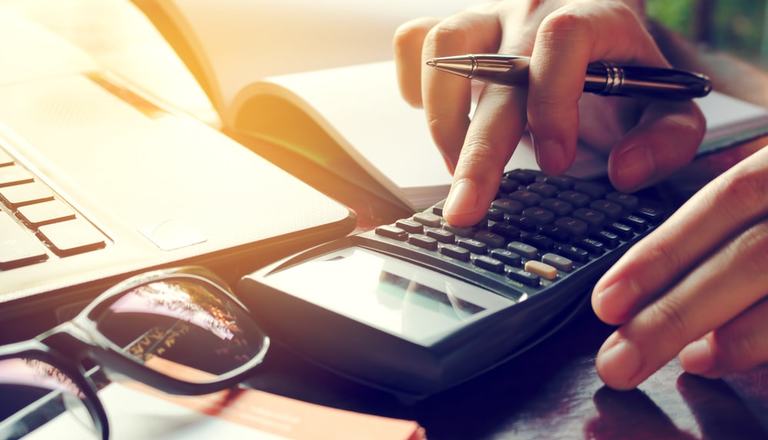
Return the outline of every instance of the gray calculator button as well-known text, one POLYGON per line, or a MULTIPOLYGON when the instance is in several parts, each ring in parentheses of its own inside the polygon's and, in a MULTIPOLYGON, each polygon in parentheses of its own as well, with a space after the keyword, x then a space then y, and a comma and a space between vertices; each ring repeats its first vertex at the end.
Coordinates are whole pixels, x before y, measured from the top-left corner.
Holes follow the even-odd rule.
POLYGON ((537 258, 538 254, 538 250, 534 247, 530 245, 516 241, 514 241, 508 244, 507 249, 529 259, 533 259, 537 258))
POLYGON ((408 219, 401 219, 396 222, 395 226, 408 232, 417 234, 422 233, 424 228, 422 224, 412 220, 408 219))
POLYGON ((473 227, 463 227, 455 226, 445 223, 442 228, 458 236, 465 237, 470 237, 474 235, 477 229, 473 227))
POLYGON ((622 206, 616 203, 605 200, 596 200, 590 203, 590 208, 601 212, 609 217, 615 219, 622 215, 623 210, 622 206))
POLYGON ((506 273, 509 278, 519 282, 526 285, 533 286, 539 286, 540 279, 538 276, 526 271, 522 269, 511 267, 506 267, 506 273))
POLYGON ((617 203, 623 206, 626 210, 632 211, 636 209, 639 205, 639 201, 638 197, 633 195, 616 192, 611 192, 604 197, 608 200, 617 203))
POLYGON ((397 227, 389 225, 383 225, 385 226, 380 226, 375 229, 375 234, 388 238, 403 241, 407 239, 408 235, 406 231, 397 227))
POLYGON ((506 264, 512 266, 521 266, 521 259, 520 255, 506 249, 495 249, 490 252, 490 256, 505 263, 506 264))
POLYGON ((408 239, 408 243, 421 248, 434 251, 437 250, 437 242, 434 238, 418 234, 414 234, 416 235, 411 235, 408 239))
POLYGON ((550 184, 540 182, 536 182, 529 185, 527 189, 540 195, 543 197, 551 197, 555 196, 558 191, 557 187, 550 184))
POLYGON ((520 202, 528 207, 537 205, 541 202, 542 198, 540 195, 534 192, 526 190, 519 190, 510 194, 509 198, 520 202))
POLYGON ((455 240, 455 234, 446 230, 440 229, 431 229, 426 232, 426 235, 442 243, 452 244, 455 240))
POLYGON ((454 245, 447 245, 440 247, 439 252, 442 254, 452 258, 467 262, 470 260, 470 251, 462 247, 454 245))
POLYGON ((460 238, 455 241, 457 245, 477 254, 482 254, 486 253, 487 249, 487 245, 484 243, 477 240, 466 238, 460 238))
POLYGON ((440 227, 442 223, 442 218, 432 213, 426 212, 421 212, 413 215, 413 220, 425 226, 436 227, 440 227))
POLYGON ((525 207, 522 203, 518 201, 505 198, 500 199, 496 199, 491 203, 491 207, 502 211, 506 213, 513 214, 517 214, 521 212, 525 207))
POLYGON ((573 264, 572 260, 562 256, 552 253, 547 253, 542 256, 542 262, 554 267, 564 272, 570 272, 573 268, 573 264))
POLYGON ((505 243, 505 239, 500 235, 492 232, 486 231, 479 231, 474 235, 474 239, 484 243, 491 247, 496 248, 503 247, 505 243))
POLYGON ((493 272, 500 273, 504 273, 505 266, 504 263, 494 258, 486 256, 477 256, 473 261, 474 264, 479 267, 493 272))

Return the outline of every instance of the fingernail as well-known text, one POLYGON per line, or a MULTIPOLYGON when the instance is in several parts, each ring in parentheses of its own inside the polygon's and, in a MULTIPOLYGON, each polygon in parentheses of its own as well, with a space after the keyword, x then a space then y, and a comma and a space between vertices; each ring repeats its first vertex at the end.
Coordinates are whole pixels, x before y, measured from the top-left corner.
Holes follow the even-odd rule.
POLYGON ((609 386, 613 388, 622 389, 631 388, 627 384, 632 384, 633 380, 642 369, 642 357, 640 351, 632 342, 625 339, 620 339, 617 343, 604 352, 599 354, 596 362, 596 366, 602 380, 609 386))
POLYGON ((684 370, 693 374, 701 374, 706 373, 712 370, 714 366, 714 357, 711 345, 707 339, 702 338, 687 345, 680 353, 680 361, 684 370))
POLYGON ((463 178, 455 182, 452 186, 444 206, 444 210, 454 216, 470 214, 477 210, 478 197, 477 188, 474 182, 467 178, 463 178))
POLYGON ((616 323, 623 322, 630 312, 631 307, 637 300, 640 294, 639 287, 634 280, 626 278, 621 278, 604 288, 594 292, 594 301, 593 306, 596 312, 600 317, 616 323))
POLYGON ((655 164, 652 153, 650 149, 642 146, 635 146, 624 152, 618 157, 616 171, 617 176, 622 186, 634 188, 647 182, 653 175, 655 171, 655 164))
POLYGON ((564 171, 564 167, 563 163, 565 159, 564 147, 556 141, 552 140, 546 140, 539 145, 535 146, 535 152, 537 161, 542 170, 546 172, 555 174, 564 171))

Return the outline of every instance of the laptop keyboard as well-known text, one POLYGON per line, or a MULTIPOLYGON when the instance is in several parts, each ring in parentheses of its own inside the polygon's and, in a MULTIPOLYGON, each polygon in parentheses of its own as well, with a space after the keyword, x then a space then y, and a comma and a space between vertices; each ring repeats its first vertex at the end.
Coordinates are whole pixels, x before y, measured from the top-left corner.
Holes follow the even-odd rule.
POLYGON ((97 250, 105 247, 107 239, 101 232, 31 172, 20 164, 8 153, 0 147, 0 271, 29 265, 97 250))

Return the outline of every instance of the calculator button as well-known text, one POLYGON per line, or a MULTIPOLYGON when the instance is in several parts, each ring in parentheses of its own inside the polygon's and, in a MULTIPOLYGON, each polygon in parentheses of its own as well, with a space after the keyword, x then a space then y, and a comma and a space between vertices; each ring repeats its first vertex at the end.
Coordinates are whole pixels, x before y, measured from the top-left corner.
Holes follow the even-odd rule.
POLYGON ((568 245, 561 245, 556 248, 556 252, 561 255, 566 257, 572 260, 580 262, 585 262, 588 260, 589 256, 588 252, 584 250, 574 246, 568 245))
POLYGON ((555 214, 548 210, 538 207, 532 207, 530 208, 524 209, 521 216, 530 218, 536 225, 542 225, 553 222, 555 218, 555 214))
POLYGON ((605 248, 604 244, 598 241, 592 239, 586 238, 577 243, 580 247, 595 255, 600 255, 605 252, 605 248))
POLYGON ((510 224, 520 229, 530 231, 535 231, 538 229, 538 225, 535 220, 528 217, 524 217, 519 215, 511 215, 509 214, 505 216, 505 220, 510 224))
POLYGON ((478 256, 473 260, 473 264, 479 267, 493 272, 500 273, 504 273, 505 266, 504 263, 494 258, 486 256, 478 256))
POLYGON ((454 226, 447 223, 443 225, 443 229, 444 229, 458 236, 466 237, 470 237, 474 235, 477 229, 473 227, 464 227, 454 226))
POLYGON ((567 241, 569 237, 568 232, 556 226, 551 224, 547 225, 543 225, 540 229, 539 232, 543 235, 557 241, 567 241))
POLYGON ((488 209, 486 217, 488 220, 499 221, 503 221, 504 219, 504 211, 501 210, 493 207, 488 209))
POLYGON ((523 232, 520 236, 520 241, 535 247, 536 248, 542 250, 549 250, 554 244, 552 239, 541 234, 528 232, 523 232))
POLYGON ((0 194, 11 206, 16 207, 22 206, 34 203, 38 203, 46 201, 53 200, 54 196, 52 191, 46 186, 38 182, 29 183, 0 188, 0 194))
POLYGON ((426 236, 433 238, 439 242, 444 243, 453 243, 455 240, 455 234, 445 230, 441 229, 433 229, 426 231, 426 236))
POLYGON ((93 250, 105 247, 105 242, 101 233, 88 222, 80 219, 76 219, 68 221, 56 223, 40 227, 39 231, 44 238, 52 247, 57 254, 64 256, 93 250))
POLYGON ((646 219, 653 224, 656 224, 662 221, 663 213, 655 208, 647 207, 643 207, 638 210, 637 213, 638 214, 646 219))
POLYGON ((614 219, 618 218, 622 214, 623 210, 622 206, 616 203, 605 200, 596 200, 590 203, 590 208, 595 210, 601 212, 607 216, 614 219))
POLYGON ((499 186, 499 191, 506 193, 510 193, 516 191, 520 185, 517 181, 505 177, 501 179, 499 186))
POLYGON ((576 219, 569 217, 562 217, 555 221, 554 225, 563 230, 573 239, 577 239, 587 234, 588 229, 588 225, 584 221, 576 219))
POLYGON ((559 193, 557 197, 562 200, 569 203, 574 206, 579 207, 584 207, 590 202, 590 198, 586 195, 582 193, 577 192, 568 190, 563 192, 559 193))
POLYGON ((470 261, 470 251, 462 247, 454 245, 447 245, 440 247, 439 252, 442 254, 452 258, 466 262, 470 261))
POLYGON ((591 182, 576 182, 573 189, 578 192, 583 193, 594 199, 598 199, 603 197, 607 193, 607 188, 603 185, 591 182))
POLYGON ((637 231, 644 231, 648 226, 648 222, 644 219, 640 217, 633 215, 629 215, 621 219, 621 222, 632 228, 637 231))
POLYGON ((34 178, 33 175, 26 170, 18 166, 12 165, 10 166, 0 167, 0 187, 4 187, 21 184, 33 182, 34 178))
POLYGON ((529 259, 533 259, 537 258, 538 254, 538 249, 530 245, 517 241, 513 241, 507 245, 507 249, 529 259))
POLYGON ((536 178, 536 174, 528 170, 513 170, 505 174, 505 177, 515 180, 519 182, 524 185, 530 184, 534 182, 536 178))
POLYGON ((490 252, 490 256, 505 263, 505 264, 513 266, 521 266, 521 259, 520 255, 506 249, 494 249, 490 252))
POLYGON ((556 195, 558 191, 557 187, 546 183, 540 182, 530 184, 527 188, 528 190, 538 194, 543 197, 547 198, 552 197, 556 195))
POLYGON ((437 242, 434 238, 419 234, 415 234, 408 237, 408 243, 421 248, 434 251, 437 250, 437 242))
POLYGON ((633 236, 632 228, 624 224, 618 222, 614 222, 606 226, 606 229, 624 239, 624 240, 631 239, 633 236))
POLYGON ((494 200, 491 204, 491 207, 509 214, 519 214, 525 207, 522 203, 518 201, 504 198, 494 200))
POLYGON ((457 245, 477 254, 485 254, 487 250, 487 245, 484 243, 473 239, 465 238, 460 238, 455 241, 457 245))
POLYGON ((422 224, 412 220, 408 219, 403 219, 396 222, 395 226, 406 231, 410 233, 418 234, 422 233, 424 229, 422 224))
POLYGON ((9 154, 4 151, 0 150, 0 167, 2 167, 9 166, 14 164, 14 160, 13 159, 9 154))
POLYGON ((48 258, 45 248, 41 242, 25 228, 16 222, 13 218, 1 211, 0 212, 0 270, 4 270, 35 263, 44 260, 48 258))
POLYGON ((385 226, 380 226, 375 229, 375 234, 388 238, 403 241, 407 239, 408 235, 406 231, 400 228, 394 226, 388 225, 383 225, 385 226))
POLYGON ((573 268, 573 264, 572 260, 562 256, 552 253, 547 253, 542 256, 542 262, 554 267, 564 272, 570 272, 573 268))
POLYGON ((492 232, 486 231, 479 231, 474 235, 474 239, 484 243, 491 247, 496 248, 503 247, 506 241, 503 236, 492 232))
POLYGON ((602 213, 591 209, 585 208, 580 208, 575 210, 571 215, 575 218, 583 221, 594 229, 599 227, 606 221, 606 216, 602 213))
POLYGON ((637 196, 615 192, 611 192, 604 197, 608 200, 619 204, 629 211, 633 211, 637 208, 639 204, 639 200, 637 196))
POLYGON ((572 188, 574 183, 574 179, 570 177, 566 176, 547 176, 543 181, 547 183, 556 187, 561 190, 567 190, 572 188))
POLYGON ((525 271, 532 273, 546 279, 551 280, 555 279, 557 276, 557 269, 545 263, 538 261, 534 260, 530 260, 526 262, 524 267, 525 271))
POLYGON ((495 222, 489 226, 489 230, 494 233, 500 235, 509 240, 517 239, 520 235, 520 230, 516 227, 505 223, 499 222, 495 222))
POLYGON ((440 227, 442 223, 442 218, 432 213, 426 212, 421 212, 414 215, 412 219, 419 223, 425 226, 436 227, 440 227))
POLYGON ((540 204, 541 207, 549 210, 553 212, 559 216, 564 216, 570 214, 573 210, 573 205, 565 201, 551 198, 542 200, 540 204))
POLYGON ((29 205, 19 208, 19 214, 25 222, 34 226, 38 226, 73 219, 75 218, 75 212, 66 204, 58 200, 53 200, 45 202, 29 205))
POLYGON ((520 202, 524 205, 528 207, 537 205, 541 202, 542 198, 541 196, 533 192, 526 190, 519 190, 509 194, 509 198, 520 202))
POLYGON ((445 201, 445 200, 439 202, 432 207, 432 213, 438 216, 443 216, 443 209, 445 201))
POLYGON ((533 286, 538 286, 539 284, 540 278, 536 275, 526 271, 525 270, 512 267, 506 267, 506 273, 507 277, 514 280, 526 285, 533 286))
POLYGON ((607 247, 611 249, 616 247, 619 243, 619 238, 616 234, 603 230, 592 235, 592 239, 593 238, 603 243, 607 247))

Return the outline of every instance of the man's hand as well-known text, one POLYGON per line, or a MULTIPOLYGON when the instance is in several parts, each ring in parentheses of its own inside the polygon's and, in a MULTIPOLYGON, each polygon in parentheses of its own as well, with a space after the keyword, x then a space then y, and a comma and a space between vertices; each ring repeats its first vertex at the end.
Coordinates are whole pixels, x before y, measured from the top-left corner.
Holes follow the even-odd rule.
POLYGON ((597 371, 608 386, 621 389, 633 388, 678 354, 683 367, 688 372, 709 377, 745 370, 768 362, 768 148, 764 148, 741 162, 705 186, 654 232, 632 248, 596 285, 592 298, 594 310, 603 321, 621 326, 603 345, 597 357, 597 371))
POLYGON ((587 64, 597 60, 665 67, 669 66, 643 25, 641 2, 598 0, 566 1, 507 0, 468 10, 444 20, 424 18, 404 24, 395 35, 395 48, 401 94, 411 105, 424 107, 431 133, 449 168, 454 174, 454 181, 445 206, 445 219, 456 225, 472 225, 482 218, 495 194, 503 170, 527 125, 533 136, 538 163, 545 172, 555 174, 565 171, 573 160, 578 139, 596 148, 610 152, 609 175, 614 185, 621 190, 632 190, 662 178, 690 161, 703 135, 704 123, 700 110, 691 102, 645 101, 582 95, 587 64), (471 102, 470 81, 423 67, 426 59, 443 56, 495 52, 532 56, 527 89, 487 84, 481 95, 471 122, 468 116, 471 102))

